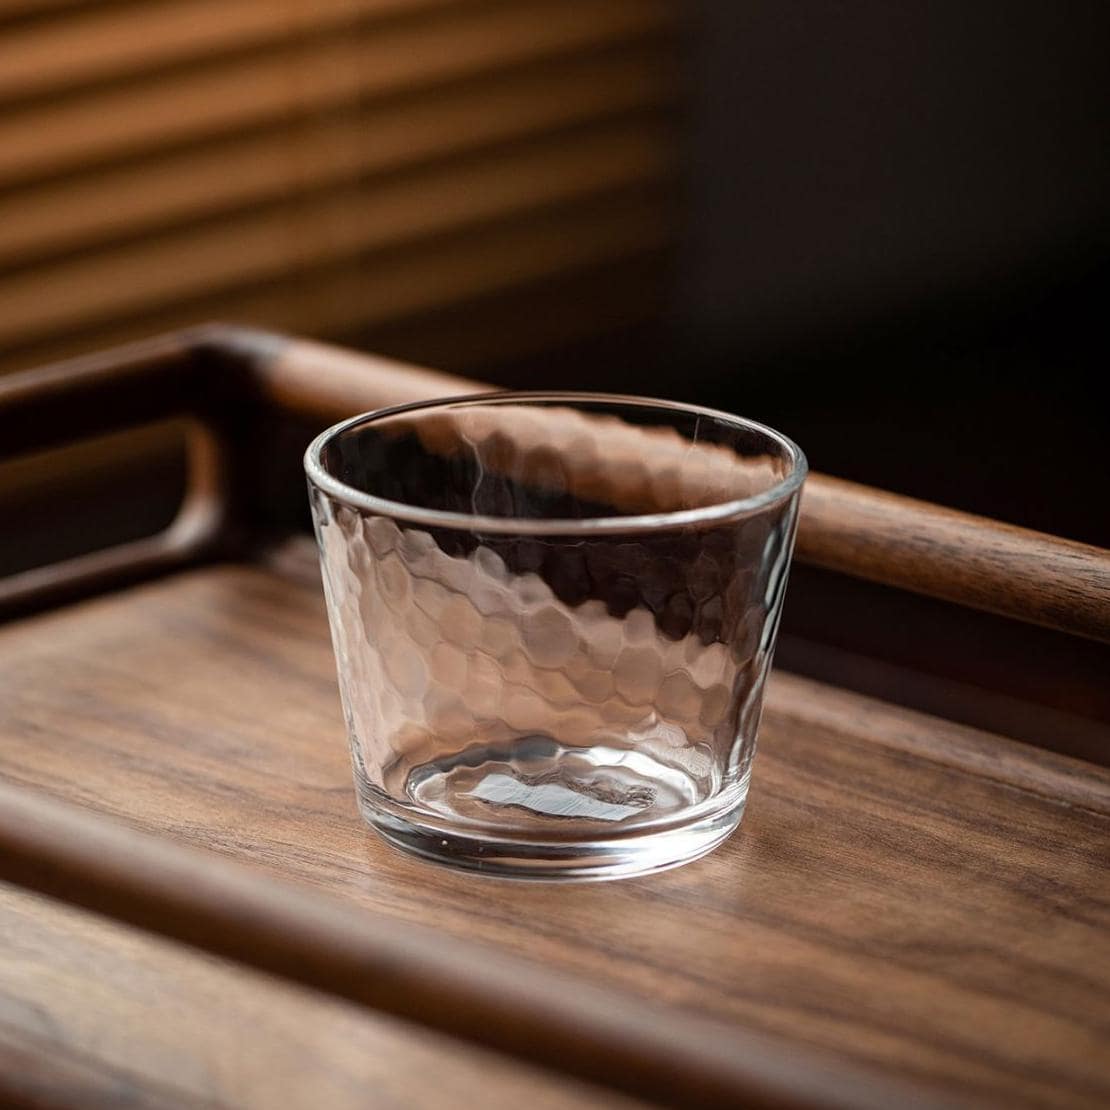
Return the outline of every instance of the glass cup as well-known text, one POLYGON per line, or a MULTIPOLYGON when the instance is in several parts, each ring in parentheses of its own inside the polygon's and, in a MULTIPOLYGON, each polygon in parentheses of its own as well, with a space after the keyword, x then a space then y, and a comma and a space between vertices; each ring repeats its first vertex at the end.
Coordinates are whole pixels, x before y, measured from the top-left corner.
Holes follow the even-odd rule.
POLYGON ((305 462, 360 809, 367 822, 392 844, 429 859, 496 875, 552 879, 608 878, 651 872, 698 858, 725 839, 743 815, 762 701, 784 595, 806 462, 798 446, 772 429, 725 413, 663 401, 577 393, 500 393, 395 407, 350 419, 324 432, 309 446, 305 462))

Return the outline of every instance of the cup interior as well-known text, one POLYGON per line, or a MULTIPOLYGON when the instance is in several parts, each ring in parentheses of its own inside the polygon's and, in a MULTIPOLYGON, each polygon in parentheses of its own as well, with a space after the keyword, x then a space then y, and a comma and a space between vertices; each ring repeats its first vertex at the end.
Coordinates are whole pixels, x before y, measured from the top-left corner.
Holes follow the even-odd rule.
POLYGON ((706 409, 656 401, 569 394, 497 394, 386 410, 347 422, 318 440, 309 456, 309 469, 328 478, 331 493, 380 511, 383 504, 462 518, 480 517, 502 521, 604 521, 646 515, 677 514, 753 502, 752 507, 791 493, 804 476, 805 458, 789 439, 759 424, 706 409))

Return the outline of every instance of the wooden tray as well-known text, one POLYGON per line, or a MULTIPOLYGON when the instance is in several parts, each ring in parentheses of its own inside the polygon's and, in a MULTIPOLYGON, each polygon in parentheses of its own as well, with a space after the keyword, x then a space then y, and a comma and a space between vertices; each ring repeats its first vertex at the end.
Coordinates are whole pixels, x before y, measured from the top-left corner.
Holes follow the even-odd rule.
MULTIPOLYGON (((1105 1106, 1110 1100, 1110 771, 780 670, 770 686, 749 810, 739 834, 703 861, 656 877, 610 884, 549 887, 459 875, 394 853, 357 818, 313 546, 296 528, 304 513, 298 459, 309 430, 360 408, 474 389, 474 384, 322 346, 239 329, 207 328, 0 380, 0 448, 6 457, 171 416, 189 418, 190 492, 174 524, 158 537, 10 577, 0 589, 0 777, 0 970, 0 1097, 33 1104, 306 1105, 424 1104, 863 1106, 975 1104, 1105 1106)), ((1093 639, 1110 639, 1110 554, 814 475, 806 489, 798 560, 1093 639)))

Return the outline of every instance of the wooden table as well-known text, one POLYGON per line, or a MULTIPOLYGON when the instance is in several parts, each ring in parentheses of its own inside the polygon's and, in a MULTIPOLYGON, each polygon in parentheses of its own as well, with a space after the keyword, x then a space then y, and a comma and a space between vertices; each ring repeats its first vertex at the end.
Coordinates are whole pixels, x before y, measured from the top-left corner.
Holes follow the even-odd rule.
MULTIPOLYGON (((0 1063, 0 1096, 37 1105, 520 1105, 894 1105, 1106 1106, 1110 1101, 1110 771, 780 671, 770 689, 748 812, 739 833, 705 860, 658 876, 615 883, 547 887, 459 875, 393 852, 358 821, 314 552, 307 536, 278 537, 278 512, 249 533, 219 525, 101 565, 70 566, 8 590, 14 618, 0 630, 0 879, 0 1063), (114 592, 55 605, 113 584, 114 592)), ((981 570, 962 585, 943 576, 969 533, 994 538, 995 568, 1032 557, 1020 532, 938 511, 939 531, 910 502, 875 521, 878 546, 957 536, 925 570, 896 572, 943 579, 948 596, 1004 611, 1037 601, 1036 618, 1089 634, 1107 622, 1107 554, 1039 536, 1043 591, 1025 581, 992 594, 981 570)), ((344 408, 453 389, 434 377, 234 332, 219 343, 253 362, 253 383, 276 405, 320 420, 344 408)), ((14 451, 31 406, 75 432, 82 389, 94 388, 133 421, 182 404, 186 390, 152 404, 146 365, 164 382, 199 348, 190 336, 0 386, 0 425, 14 451)), ((800 554, 822 546, 824 566, 849 559, 819 516, 834 495, 864 513, 867 495, 821 480, 800 554)), ((222 476, 203 496, 241 506, 222 476)), ((853 538, 872 570, 882 562, 861 531, 853 538)))

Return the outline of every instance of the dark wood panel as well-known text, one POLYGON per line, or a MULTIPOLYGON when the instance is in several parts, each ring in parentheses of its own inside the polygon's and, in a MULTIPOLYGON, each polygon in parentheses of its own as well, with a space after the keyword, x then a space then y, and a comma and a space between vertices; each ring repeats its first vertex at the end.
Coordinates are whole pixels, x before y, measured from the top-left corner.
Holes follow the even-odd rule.
POLYGON ((89 552, 108 544, 127 542, 155 534, 170 525, 185 496, 188 471, 188 430, 180 424, 165 420, 159 424, 89 439, 12 460, 0 460, 0 519, 19 522, 18 534, 7 533, 0 543, 0 578, 89 552), (129 498, 114 496, 122 488, 128 488, 129 498))
POLYGON ((738 835, 706 860, 665 875, 620 884, 553 889, 536 885, 482 883, 399 856, 367 832, 357 820, 312 547, 302 540, 268 568, 214 567, 15 624, 0 632, 3 777, 310 885, 397 922, 427 925, 456 938, 480 942, 689 1013, 837 1054, 846 1066, 901 1077, 993 1104, 1099 1106, 1110 1097, 1104 1047, 1110 1028, 1110 887, 1110 777, 1082 764, 783 674, 772 680, 748 816, 738 835))

